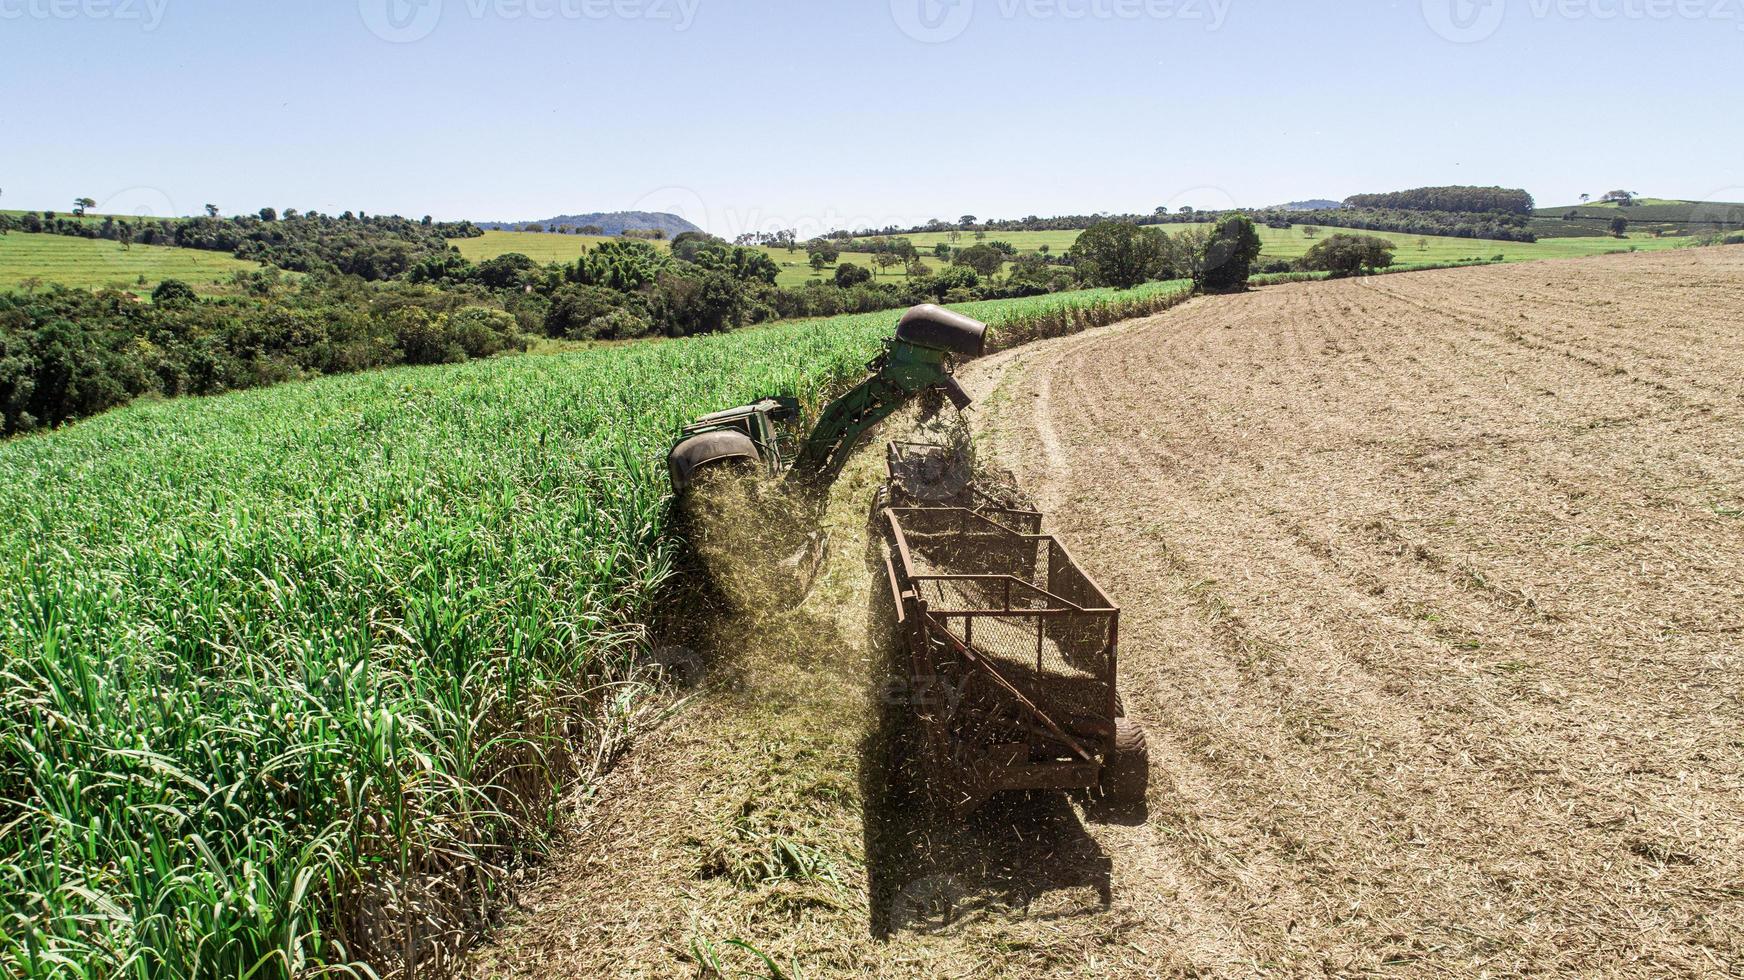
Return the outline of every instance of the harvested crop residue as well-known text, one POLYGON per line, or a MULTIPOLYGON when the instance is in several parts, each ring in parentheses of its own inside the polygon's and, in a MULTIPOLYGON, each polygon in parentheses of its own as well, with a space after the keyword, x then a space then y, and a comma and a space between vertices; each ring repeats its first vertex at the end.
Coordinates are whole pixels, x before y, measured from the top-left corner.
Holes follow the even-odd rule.
POLYGON ((864 629, 871 597, 862 533, 882 447, 863 452, 831 498, 832 556, 809 602, 707 656, 749 665, 713 687, 609 776, 549 873, 474 966, 479 976, 704 976, 712 961, 733 976, 873 976, 1737 975, 1744 967, 1744 359, 1744 248, 1447 271, 1270 288, 999 354, 970 367, 984 461, 1011 468, 1122 611, 1122 687, 1127 708, 1147 723, 1154 767, 1148 824, 1096 826, 1057 797, 989 808, 960 830, 922 825, 884 769, 890 743, 878 656, 864 629))

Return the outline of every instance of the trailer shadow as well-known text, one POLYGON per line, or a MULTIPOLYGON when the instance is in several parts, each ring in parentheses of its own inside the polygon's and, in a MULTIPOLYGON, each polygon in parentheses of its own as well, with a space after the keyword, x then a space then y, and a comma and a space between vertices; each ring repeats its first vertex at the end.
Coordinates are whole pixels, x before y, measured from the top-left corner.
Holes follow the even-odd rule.
MULTIPOLYGON (((930 808, 921 790, 914 750, 911 708, 890 684, 873 683, 876 722, 863 742, 861 775, 870 932, 882 940, 902 933, 951 931, 993 916, 1067 918, 1096 914, 1111 903, 1112 862, 1063 793, 1041 793, 999 795, 967 818, 959 819, 930 808)), ((889 663, 874 650, 873 664, 889 663)))

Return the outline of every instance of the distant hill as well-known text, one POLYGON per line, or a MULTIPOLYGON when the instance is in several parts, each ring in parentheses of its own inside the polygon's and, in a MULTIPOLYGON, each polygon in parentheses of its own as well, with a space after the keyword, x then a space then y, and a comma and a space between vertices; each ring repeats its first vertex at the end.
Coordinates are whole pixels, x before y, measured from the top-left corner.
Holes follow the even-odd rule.
POLYGON ((548 229, 565 226, 576 227, 597 226, 600 234, 610 236, 619 235, 628 230, 662 230, 670 238, 687 231, 702 231, 702 229, 685 219, 669 213, 627 211, 618 212, 560 215, 548 218, 511 222, 475 222, 479 228, 487 230, 519 230, 530 224, 536 224, 548 229))
POLYGON ((1343 205, 1339 201, 1324 199, 1309 199, 1311 200, 1296 201, 1276 206, 1267 210, 1284 210, 1303 211, 1340 209, 1343 205))

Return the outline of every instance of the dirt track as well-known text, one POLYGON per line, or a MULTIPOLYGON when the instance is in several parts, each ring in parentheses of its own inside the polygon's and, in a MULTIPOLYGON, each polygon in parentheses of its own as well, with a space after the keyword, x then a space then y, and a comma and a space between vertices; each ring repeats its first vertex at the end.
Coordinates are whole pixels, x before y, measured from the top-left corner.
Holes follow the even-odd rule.
MULTIPOLYGON (((991 812, 947 850, 893 857, 859 845, 858 809, 880 807, 877 786, 839 773, 874 756, 857 735, 768 724, 786 712, 714 698, 607 782, 599 818, 480 965, 483 975, 574 975, 585 969, 652 975, 696 969, 691 936, 740 937, 808 975, 1502 975, 1734 975, 1744 970, 1744 282, 1744 248, 1437 272, 1287 287, 1194 302, 1158 317, 1019 349, 972 366, 984 448, 1042 497, 1053 528, 1123 605, 1122 680, 1129 708, 1149 724, 1154 770, 1148 823, 1094 827, 1044 801, 991 812), (837 881, 733 887, 709 870, 720 832, 793 777, 809 810, 788 831, 841 858, 837 881), (934 932, 871 937, 880 879, 901 894, 946 880, 973 913, 934 932), (965 839, 985 860, 964 862, 965 839)), ((864 721, 851 627, 783 704, 813 701, 848 729, 864 721)), ((845 515, 868 476, 841 491, 845 515)))

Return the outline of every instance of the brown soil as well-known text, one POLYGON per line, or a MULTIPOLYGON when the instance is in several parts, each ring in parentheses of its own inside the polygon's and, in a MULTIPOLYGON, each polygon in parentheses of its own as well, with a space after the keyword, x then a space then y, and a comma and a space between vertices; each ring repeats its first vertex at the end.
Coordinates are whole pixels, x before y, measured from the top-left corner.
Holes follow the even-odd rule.
POLYGON ((865 638, 866 573, 855 537, 876 472, 867 453, 836 492, 837 553, 808 607, 758 629, 741 646, 768 670, 731 671, 607 780, 581 826, 474 971, 487 976, 695 975, 717 954, 727 970, 771 971, 732 939, 765 952, 787 976, 1511 975, 1738 975, 1744 968, 1744 247, 1460 270, 1270 288, 997 355, 964 373, 978 396, 981 448, 1039 497, 1050 523, 1121 605, 1124 703, 1147 723, 1153 769, 1148 822, 1096 826, 1061 799, 1011 800, 958 829, 918 826, 899 786, 884 779, 878 659, 865 638), (745 874, 772 835, 825 862, 790 861, 774 875, 745 874))

